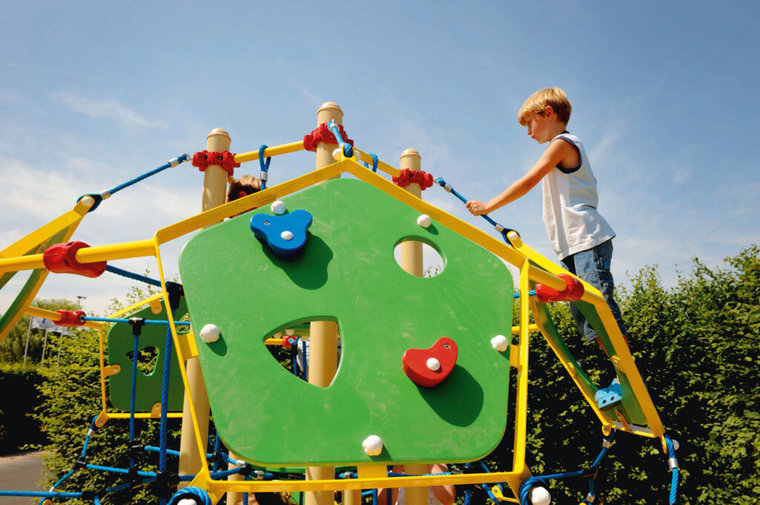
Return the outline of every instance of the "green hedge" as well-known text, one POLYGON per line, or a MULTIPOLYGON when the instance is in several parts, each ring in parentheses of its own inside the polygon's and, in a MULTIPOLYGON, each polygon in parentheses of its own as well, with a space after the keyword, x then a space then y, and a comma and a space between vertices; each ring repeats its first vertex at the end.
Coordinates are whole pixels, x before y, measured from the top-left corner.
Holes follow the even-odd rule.
POLYGON ((0 390, 2 394, 3 400, 0 404, 0 454, 4 455, 16 453, 28 449, 38 448, 47 442, 45 435, 41 430, 39 421, 33 416, 35 411, 42 403, 42 398, 38 389, 44 379, 35 367, 0 363, 0 390))

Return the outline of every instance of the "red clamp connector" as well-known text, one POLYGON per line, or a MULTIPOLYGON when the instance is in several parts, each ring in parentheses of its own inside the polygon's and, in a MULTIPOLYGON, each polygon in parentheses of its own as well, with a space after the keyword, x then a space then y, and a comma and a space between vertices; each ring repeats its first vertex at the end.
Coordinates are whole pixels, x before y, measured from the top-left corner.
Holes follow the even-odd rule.
POLYGON ((287 335, 282 337, 282 347, 285 349, 291 349, 295 344, 298 338, 294 335, 287 335))
POLYGON ((536 295, 537 299, 540 303, 544 303, 561 301, 574 302, 579 300, 583 295, 585 291, 581 281, 567 274, 560 274, 557 276, 565 281, 566 286, 564 290, 559 291, 539 283, 536 284, 536 295))
POLYGON ((405 187, 412 183, 416 183, 420 186, 421 190, 425 190, 433 185, 433 176, 423 171, 415 171, 408 169, 401 169, 398 177, 392 177, 393 183, 401 187, 405 187))
POLYGON ((234 168, 240 167, 240 163, 235 163, 235 153, 230 153, 229 151, 215 152, 210 152, 205 150, 203 151, 194 153, 192 161, 192 165, 198 167, 201 172, 205 171, 208 166, 217 165, 227 172, 229 176, 234 176, 234 168))
POLYGON ((86 323, 83 318, 86 316, 85 312, 80 310, 76 311, 62 310, 55 311, 60 314, 62 318, 58 321, 54 321, 56 325, 66 327, 82 326, 86 323))
MULTIPOLYGON (((322 123, 309 134, 305 135, 303 139, 304 148, 308 151, 315 152, 319 143, 332 144, 337 145, 338 141, 335 136, 328 127, 328 123, 322 123)), ((342 125, 338 125, 339 132, 344 141, 353 147, 354 143, 353 139, 348 139, 344 129, 342 125)))
POLYGON ((107 261, 88 263, 81 263, 77 261, 76 254, 79 249, 91 247, 84 242, 74 241, 73 242, 54 244, 47 248, 43 254, 43 262, 45 266, 50 272, 57 273, 71 273, 93 278, 98 277, 106 270, 107 265, 107 261))

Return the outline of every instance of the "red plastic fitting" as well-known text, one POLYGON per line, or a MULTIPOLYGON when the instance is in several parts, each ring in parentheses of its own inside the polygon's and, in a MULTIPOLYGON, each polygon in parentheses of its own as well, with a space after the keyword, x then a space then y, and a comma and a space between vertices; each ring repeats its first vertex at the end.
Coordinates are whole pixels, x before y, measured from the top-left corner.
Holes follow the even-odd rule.
POLYGON ((561 301, 574 302, 579 300, 583 295, 585 290, 581 281, 567 274, 559 274, 558 277, 564 280, 566 285, 565 290, 559 291, 539 283, 536 284, 536 296, 538 301, 542 303, 561 301))
POLYGON ((415 171, 408 169, 401 169, 398 177, 392 177, 393 182, 400 187, 405 187, 412 183, 416 183, 420 186, 421 190, 425 190, 433 185, 433 176, 423 171, 415 171))
POLYGON ((282 347, 286 349, 291 349, 296 342, 297 338, 295 335, 287 335, 282 337, 282 347))
POLYGON ((50 272, 57 273, 71 273, 93 278, 99 277, 106 269, 107 261, 88 263, 80 263, 76 258, 76 254, 79 249, 90 247, 88 244, 78 241, 73 241, 66 243, 53 244, 44 251, 43 256, 43 262, 45 266, 50 272))
POLYGON ((229 176, 234 176, 234 168, 240 167, 240 163, 234 162, 235 154, 228 151, 216 152, 212 152, 206 150, 194 153, 192 161, 192 165, 198 167, 199 171, 204 172, 208 166, 217 165, 227 172, 229 176))
POLYGON ((80 310, 76 311, 62 310, 57 310, 55 311, 61 315, 61 320, 55 322, 58 326, 69 327, 78 326, 82 326, 86 323, 83 318, 86 316, 85 312, 80 310))
MULTIPOLYGON (((309 134, 305 135, 303 139, 304 148, 308 151, 315 152, 318 144, 322 143, 335 145, 339 144, 335 136, 328 127, 328 123, 322 123, 309 134)), ((342 125, 337 125, 341 136, 345 141, 347 143, 353 146, 355 142, 351 139, 348 139, 345 131, 342 125)))

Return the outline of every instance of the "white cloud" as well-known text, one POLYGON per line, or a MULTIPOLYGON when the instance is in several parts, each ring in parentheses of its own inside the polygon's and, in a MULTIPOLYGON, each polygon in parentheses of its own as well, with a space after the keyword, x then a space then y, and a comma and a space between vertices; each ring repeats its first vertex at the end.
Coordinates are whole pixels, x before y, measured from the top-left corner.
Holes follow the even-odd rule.
POLYGON ((92 99, 67 93, 59 93, 53 93, 54 99, 64 106, 77 113, 93 118, 115 119, 125 125, 132 125, 141 126, 147 128, 166 130, 171 126, 164 120, 147 118, 113 100, 104 101, 92 99))

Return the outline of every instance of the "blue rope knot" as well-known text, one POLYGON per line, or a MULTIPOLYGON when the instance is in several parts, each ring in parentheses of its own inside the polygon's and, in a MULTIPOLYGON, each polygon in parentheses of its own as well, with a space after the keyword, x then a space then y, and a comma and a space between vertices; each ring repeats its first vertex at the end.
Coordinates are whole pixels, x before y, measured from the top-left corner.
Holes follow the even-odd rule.
POLYGON ((260 181, 261 179, 261 190, 266 189, 266 183, 268 179, 268 174, 269 166, 271 161, 271 157, 264 158, 264 151, 269 147, 266 145, 261 145, 258 150, 261 173, 260 181))

